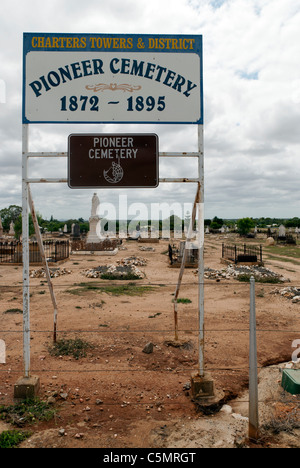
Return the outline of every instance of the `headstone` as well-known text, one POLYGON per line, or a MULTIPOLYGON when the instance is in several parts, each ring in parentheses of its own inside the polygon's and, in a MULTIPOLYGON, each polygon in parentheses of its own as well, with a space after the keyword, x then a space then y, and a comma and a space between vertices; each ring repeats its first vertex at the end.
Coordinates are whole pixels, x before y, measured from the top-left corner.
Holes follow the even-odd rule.
POLYGON ((74 223, 73 236, 71 236, 75 239, 79 239, 80 237, 80 226, 77 222, 75 225, 74 223))
POLYGON ((280 225, 279 230, 279 237, 285 237, 286 235, 286 230, 284 225, 280 225))
POLYGON ((67 224, 65 224, 64 227, 63 232, 66 233, 68 232, 67 224))

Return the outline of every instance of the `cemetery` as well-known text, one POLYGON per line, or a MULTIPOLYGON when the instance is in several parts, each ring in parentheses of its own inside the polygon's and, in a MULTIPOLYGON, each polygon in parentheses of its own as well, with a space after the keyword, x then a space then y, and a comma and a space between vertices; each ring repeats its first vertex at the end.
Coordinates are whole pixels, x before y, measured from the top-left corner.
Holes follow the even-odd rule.
MULTIPOLYGON (((32 368, 40 380, 39 396, 59 413, 59 422, 52 420, 34 428, 34 435, 21 446, 96 447, 149 447, 200 445, 214 446, 214 436, 207 428, 205 437, 199 433, 213 416, 215 431, 227 438, 224 447, 245 443, 248 409, 247 405, 248 359, 249 282, 239 281, 239 275, 252 274, 257 278, 256 294, 259 375, 260 379, 260 423, 269 444, 280 445, 282 433, 275 435, 266 429, 273 417, 283 421, 287 414, 297 428, 299 396, 293 396, 280 385, 286 369, 293 368, 291 343, 299 336, 291 330, 299 330, 299 256, 272 255, 272 246, 266 246, 267 233, 257 235, 258 253, 262 245, 265 266, 232 263, 224 267, 221 254, 224 243, 239 244, 239 234, 225 232, 205 237, 205 308, 206 312, 205 363, 213 377, 216 391, 222 390, 223 397, 211 417, 192 399, 191 376, 197 366, 197 261, 185 270, 178 300, 179 345, 174 347, 173 299, 179 271, 170 264, 169 246, 179 244, 175 239, 160 239, 154 248, 146 243, 141 246, 138 240, 123 239, 113 260, 109 256, 79 255, 71 251, 61 266, 49 268, 58 305, 57 345, 81 341, 85 346, 80 355, 64 354, 62 350, 55 357, 52 335, 53 319, 45 272, 41 266, 30 266, 32 338, 31 342, 32 368), (124 279, 129 270, 136 275, 134 279, 124 279)), ((17 312, 7 311, 22 309, 21 267, 0 265, 0 282, 7 287, 2 290, 1 315, 5 320, 5 339, 9 364, 3 365, 5 377, 0 384, 0 406, 12 404, 16 376, 22 374, 22 322, 17 312)), ((293 444, 293 430, 285 436, 285 443, 293 444)), ((245 246, 251 248, 254 239, 246 239, 245 246)), ((287 382, 287 389, 296 387, 287 382)), ((68 241, 72 234, 65 234, 68 241)))

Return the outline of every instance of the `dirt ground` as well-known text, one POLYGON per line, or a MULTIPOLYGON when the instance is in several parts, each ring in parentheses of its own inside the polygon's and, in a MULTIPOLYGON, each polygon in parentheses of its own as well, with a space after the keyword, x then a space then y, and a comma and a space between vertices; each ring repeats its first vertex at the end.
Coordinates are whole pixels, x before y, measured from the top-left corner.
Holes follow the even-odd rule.
MULTIPOLYGON (((197 276, 193 268, 185 270, 179 297, 190 299, 190 303, 178 304, 179 318, 179 338, 185 345, 181 347, 167 346, 166 341, 174 339, 173 297, 180 269, 170 268, 168 258, 168 240, 160 240, 159 244, 141 244, 134 241, 125 241, 116 256, 81 256, 73 254, 67 261, 57 267, 71 272, 52 279, 58 306, 58 339, 80 338, 92 344, 86 356, 77 360, 71 356, 53 357, 48 350, 53 344, 53 308, 45 278, 30 278, 31 374, 39 377, 41 385, 39 396, 43 399, 54 398, 58 413, 54 420, 29 426, 33 435, 21 445, 25 448, 164 448, 260 446, 265 447, 300 447, 299 429, 290 434, 284 431, 275 436, 265 430, 259 443, 255 446, 247 441, 248 421, 249 304, 250 300, 249 285, 232 278, 205 279, 205 367, 212 376, 216 387, 224 393, 223 410, 206 416, 193 401, 189 385, 192 373, 198 371, 198 295, 197 276), (94 290, 78 290, 78 283, 111 284, 111 281, 88 278, 82 273, 87 269, 113 264, 119 260, 130 256, 141 257, 147 261, 147 266, 137 267, 145 273, 145 278, 134 281, 138 285, 149 285, 153 288, 138 296, 109 294, 94 290), (154 343, 153 352, 147 355, 143 350, 148 342, 154 343), (140 251, 141 246, 153 247, 156 251, 140 251)), ((299 398, 285 393, 280 385, 281 377, 279 364, 291 361, 293 340, 300 339, 300 305, 280 295, 272 294, 275 288, 294 285, 300 287, 300 261, 288 262, 279 256, 271 260, 264 255, 265 266, 289 279, 285 285, 256 284, 257 339, 260 386, 260 426, 282 417, 299 408, 299 398)), ((22 315, 15 310, 22 309, 22 267, 1 265, 0 270, 0 310, 1 322, 0 339, 5 340, 7 349, 6 364, 0 364, 0 405, 13 404, 14 383, 23 375, 22 315)), ((220 258, 222 241, 244 243, 233 235, 207 235, 205 239, 205 268, 220 269, 225 267, 220 258)), ((266 237, 257 240, 264 246, 266 237)), ((40 267, 32 266, 31 271, 40 267)))

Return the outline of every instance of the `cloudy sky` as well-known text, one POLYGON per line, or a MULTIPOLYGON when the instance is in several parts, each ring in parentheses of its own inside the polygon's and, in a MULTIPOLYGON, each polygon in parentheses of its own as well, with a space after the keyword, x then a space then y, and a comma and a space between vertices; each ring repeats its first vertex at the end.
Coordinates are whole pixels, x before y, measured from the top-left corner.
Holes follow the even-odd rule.
MULTIPOLYGON (((1 46, 0 51, 0 168, 0 209, 16 204, 22 205, 21 161, 22 141, 22 62, 23 32, 146 34, 202 34, 204 47, 204 144, 205 166, 205 218, 220 217, 224 218, 257 217, 300 217, 300 6, 300 0, 144 0, 50 0, 44 4, 36 0, 2 0, 0 23, 1 46)), ((197 151, 197 126, 193 125, 30 125, 30 151, 67 152, 67 136, 72 133, 142 133, 155 132, 159 137, 161 151, 197 151)), ((70 190, 66 184, 36 184, 31 186, 36 208, 47 220, 52 215, 59 219, 82 218, 89 219, 93 190, 70 190)), ((151 203, 178 202, 183 206, 193 201, 196 188, 193 184, 162 184, 159 188, 152 190, 96 190, 101 202, 118 205, 119 196, 128 196, 128 204, 139 202, 151 203)), ((67 161, 58 162, 51 160, 35 160, 30 163, 30 176, 67 178, 67 161)), ((197 168, 193 160, 177 161, 166 159, 161 162, 160 177, 194 177, 197 168)))

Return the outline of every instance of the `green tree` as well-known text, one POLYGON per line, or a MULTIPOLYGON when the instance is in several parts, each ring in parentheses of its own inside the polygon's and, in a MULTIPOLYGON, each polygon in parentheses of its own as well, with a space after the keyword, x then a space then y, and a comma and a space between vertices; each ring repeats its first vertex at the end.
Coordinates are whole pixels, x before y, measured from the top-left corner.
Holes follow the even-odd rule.
POLYGON ((212 221, 210 225, 211 228, 214 229, 218 229, 222 228, 222 227, 224 223, 223 219, 221 219, 216 216, 215 216, 212 221))
POLYGON ((4 231, 9 231, 10 224, 11 222, 15 223, 17 219, 22 212, 22 208, 19 206, 15 205, 11 205, 7 208, 3 208, 5 209, 0 210, 0 214, 4 231))
POLYGON ((285 226, 288 227, 300 227, 300 219, 297 217, 293 217, 295 218, 290 219, 285 222, 285 226))
POLYGON ((238 233, 239 231, 240 235, 245 236, 249 233, 252 228, 254 228, 254 222, 252 218, 243 218, 237 221, 237 223, 238 233))
MULTIPOLYGON (((17 219, 15 221, 14 228, 15 232, 15 236, 18 240, 19 239, 22 233, 22 215, 19 215, 17 219)), ((35 232, 34 226, 31 214, 29 212, 29 236, 33 235, 35 232)))

